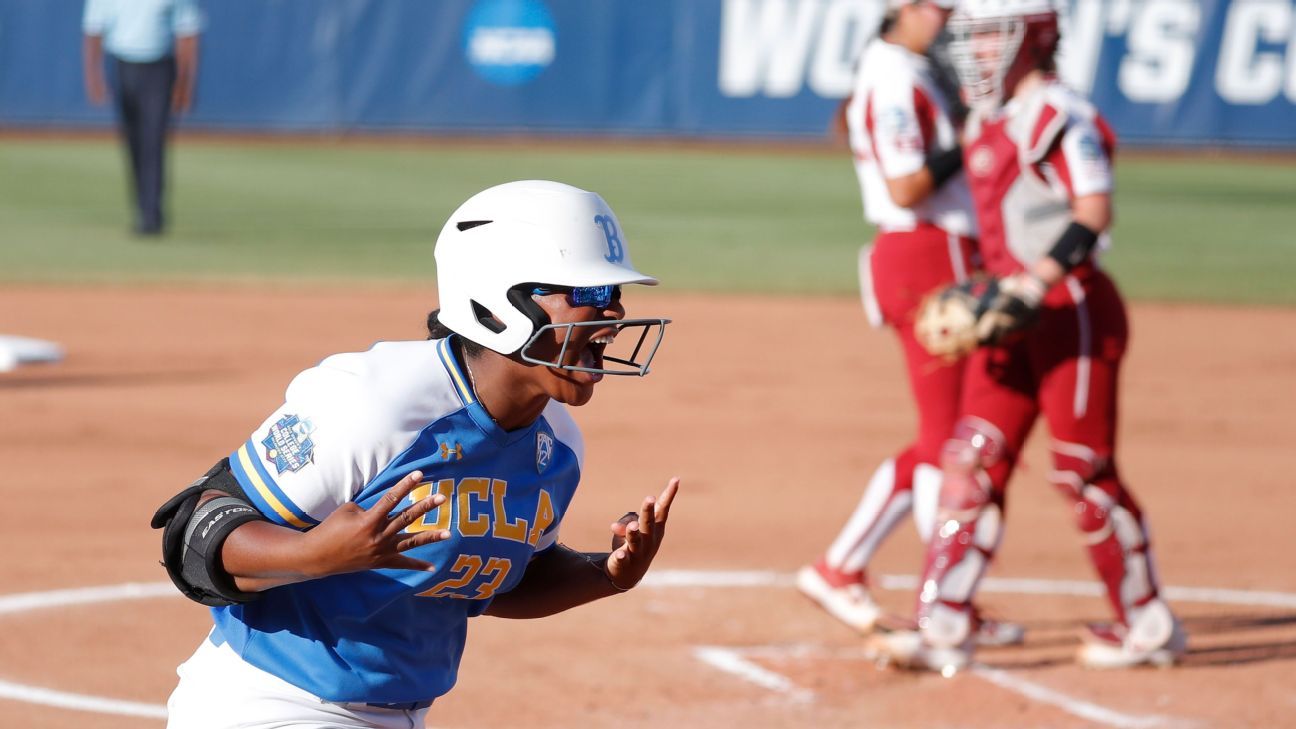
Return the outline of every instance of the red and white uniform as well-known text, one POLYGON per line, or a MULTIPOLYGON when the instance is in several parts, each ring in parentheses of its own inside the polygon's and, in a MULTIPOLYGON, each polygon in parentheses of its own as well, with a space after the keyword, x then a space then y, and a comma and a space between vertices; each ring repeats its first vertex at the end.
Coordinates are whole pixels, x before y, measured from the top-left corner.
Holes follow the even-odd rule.
POLYGON ((886 180, 909 176, 924 168, 928 155, 957 147, 958 132, 926 58, 879 38, 872 41, 863 53, 846 116, 867 220, 880 229, 876 240, 861 253, 861 281, 865 305, 874 324, 888 323, 899 337, 919 418, 917 438, 876 471, 857 509, 825 555, 823 565, 841 576, 862 581, 864 567, 883 539, 912 508, 923 538, 933 522, 940 479, 938 463, 940 449, 955 424, 964 364, 931 357, 916 340, 913 330, 915 314, 925 294, 966 277, 973 268, 975 221, 971 198, 962 172, 911 208, 899 207, 891 197, 886 180))
MULTIPOLYGON (((968 361, 959 422, 947 448, 950 455, 941 497, 942 527, 928 554, 920 610, 933 619, 924 622, 924 636, 934 644, 954 644, 967 639, 973 593, 998 545, 1003 492, 1035 420, 1042 414, 1050 430, 1052 462, 1049 480, 1074 502, 1074 512, 1093 561, 1122 625, 1157 596, 1156 579, 1140 508, 1121 481, 1116 462, 1118 376, 1129 335, 1124 303, 1113 282, 1090 256, 1045 295, 1037 325, 1009 344, 979 348, 968 361), (979 464, 980 471, 963 473, 949 464, 979 464)), ((1052 79, 1018 95, 989 118, 971 118, 964 162, 981 226, 980 248, 988 271, 1000 277, 1020 272, 1045 255, 1072 221, 1071 202, 1081 196, 1112 192, 1113 133, 1092 105, 1052 79)))
MULTIPOLYGON (((1114 135, 1093 106, 1059 83, 1050 81, 1012 100, 990 119, 972 119, 965 163, 982 230, 980 248, 987 271, 1003 277, 1021 271, 1043 258, 1072 221, 1071 200, 1086 195, 1111 193, 1114 135)), ((1127 330, 1124 305, 1113 283, 1091 258, 1075 268, 1043 298, 1041 324, 1012 346, 984 348, 973 357, 968 378, 976 383, 965 392, 964 414, 989 420, 1005 432, 1014 451, 1024 440, 1037 407, 1044 409, 1055 440, 1081 444, 1108 458, 1113 450, 1115 418, 1115 370, 1125 349, 1127 330), (1009 415, 1005 396, 993 384, 1023 385, 1021 400, 1033 403, 1009 415), (1005 358, 1015 360, 1019 382, 1003 383, 1003 367, 988 364, 1005 358)))
POLYGON ((928 58, 878 38, 865 47, 847 113, 850 140, 862 194, 866 219, 885 233, 911 231, 928 224, 959 236, 976 237, 976 224, 967 185, 961 173, 910 209, 898 206, 891 197, 885 181, 917 173, 924 167, 928 153, 955 148, 959 139, 946 102, 934 80, 928 58))
POLYGON ((1113 191, 1112 163, 1116 137, 1094 106, 1058 82, 1051 82, 1035 89, 1024 98, 1015 98, 990 118, 972 117, 969 121, 970 142, 965 153, 967 171, 981 229, 980 248, 987 272, 1001 276, 1019 272, 1045 256, 1071 222, 1071 199, 1113 191))

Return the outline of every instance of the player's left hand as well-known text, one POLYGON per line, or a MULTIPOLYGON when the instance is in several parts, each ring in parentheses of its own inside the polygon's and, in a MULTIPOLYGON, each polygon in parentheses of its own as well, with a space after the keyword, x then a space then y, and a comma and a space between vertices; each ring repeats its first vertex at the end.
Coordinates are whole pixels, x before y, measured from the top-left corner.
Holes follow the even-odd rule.
POLYGON ((997 291, 977 320, 976 327, 977 338, 980 344, 999 344, 1011 335, 1029 328, 1037 320, 1040 304, 1047 290, 1045 282, 1033 274, 1022 272, 1000 279, 997 283, 997 291))
POLYGON ((190 111, 192 107, 193 97, 193 86, 191 82, 177 81, 173 87, 171 102, 172 112, 177 115, 186 113, 190 111))
POLYGON ((670 479, 666 487, 656 499, 650 496, 645 498, 637 516, 632 512, 611 525, 614 549, 608 558, 606 568, 608 577, 617 588, 627 590, 638 584, 648 570, 664 538, 670 508, 680 486, 680 479, 676 477, 670 479))

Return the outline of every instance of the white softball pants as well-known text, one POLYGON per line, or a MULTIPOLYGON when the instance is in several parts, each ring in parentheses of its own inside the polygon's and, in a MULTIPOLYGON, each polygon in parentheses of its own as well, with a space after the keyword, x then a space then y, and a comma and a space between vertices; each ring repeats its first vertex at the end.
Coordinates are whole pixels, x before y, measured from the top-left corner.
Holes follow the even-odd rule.
POLYGON ((244 661, 226 644, 217 646, 205 638, 194 654, 176 670, 181 680, 168 700, 168 729, 422 729, 428 709, 408 711, 367 707, 362 705, 330 703, 244 661))

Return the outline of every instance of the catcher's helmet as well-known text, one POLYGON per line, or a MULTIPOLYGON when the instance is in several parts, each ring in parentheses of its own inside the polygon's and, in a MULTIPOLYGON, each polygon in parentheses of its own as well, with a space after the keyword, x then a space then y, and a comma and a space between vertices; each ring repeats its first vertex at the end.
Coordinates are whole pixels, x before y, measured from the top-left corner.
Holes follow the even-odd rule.
MULTIPOLYGON (((887 11, 897 10, 907 5, 915 4, 921 0, 887 0, 887 11)), ((942 9, 954 9, 958 0, 925 0, 935 6, 942 9)))
POLYGON ((1054 0, 960 0, 960 5, 947 26, 954 39, 949 48, 968 104, 974 107, 997 107, 1028 72, 1051 63, 1057 51, 1060 37, 1058 16, 1054 0))
POLYGON ((505 355, 521 352, 542 328, 553 326, 531 296, 533 287, 586 287, 634 284, 656 285, 657 280, 636 270, 631 262, 625 236, 614 213, 599 195, 557 182, 532 180, 507 183, 486 189, 467 200, 447 219, 435 246, 441 324, 469 340, 505 355))

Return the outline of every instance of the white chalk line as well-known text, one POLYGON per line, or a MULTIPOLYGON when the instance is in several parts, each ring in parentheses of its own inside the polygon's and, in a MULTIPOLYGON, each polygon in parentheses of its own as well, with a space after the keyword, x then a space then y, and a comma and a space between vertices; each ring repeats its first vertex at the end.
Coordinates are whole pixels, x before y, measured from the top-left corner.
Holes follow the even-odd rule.
POLYGON ((27 703, 101 714, 106 714, 158 719, 167 719, 167 710, 165 705, 128 701, 60 691, 0 680, 0 697, 27 703))
MULTIPOLYGON (((734 588, 791 587, 796 582, 793 574, 768 571, 665 570, 657 573, 650 572, 643 581, 644 586, 663 588, 734 588)), ((1296 593, 1199 587, 1164 586, 1160 591, 1170 601, 1291 609, 1296 610, 1296 593)), ((1100 597, 1105 594, 1103 585, 1095 581, 988 577, 981 581, 979 589, 983 592, 992 593, 1100 597)), ((913 575, 882 575, 874 579, 873 585, 881 590, 911 590, 917 588, 918 578, 913 575)))
POLYGON ((148 599, 164 597, 181 597, 177 589, 171 582, 156 582, 152 583, 130 583, 93 587, 67 589, 0 596, 0 615, 24 612, 45 608, 66 607, 88 604, 137 599, 148 599))
MULTIPOLYGON (((755 665, 749 658, 762 658, 774 661, 793 659, 818 658, 853 661, 873 661, 875 657, 862 650, 831 649, 811 644, 789 644, 736 647, 700 646, 693 650, 697 659, 717 669, 784 696, 798 703, 812 702, 815 698, 812 691, 799 687, 788 677, 774 670, 755 665)), ((1195 725, 1180 719, 1166 716, 1129 714, 1083 700, 1027 680, 1007 671, 982 664, 973 664, 964 673, 1018 694, 1030 700, 1054 706, 1077 717, 1116 729, 1170 729, 1176 727, 1190 727, 1195 725)))
POLYGON ((1160 727, 1190 726, 1191 724, 1180 719, 1156 715, 1139 715, 1127 714, 1096 704, 1076 698, 1004 671, 981 664, 974 664, 970 669, 971 675, 1035 701, 1055 706, 1068 713, 1093 722, 1118 729, 1153 729, 1160 727))
POLYGON ((800 703, 808 703, 813 701, 813 692, 796 686, 790 679, 774 671, 766 669, 746 659, 741 650, 718 646, 697 646, 692 650, 695 658, 723 672, 731 674, 756 685, 787 696, 790 700, 800 703))
MULTIPOLYGON (((130 600, 181 597, 169 581, 111 585, 0 595, 0 615, 15 614, 36 610, 130 600)), ((0 679, 0 698, 87 712, 155 718, 165 718, 165 706, 55 690, 0 679)), ((661 570, 647 575, 643 586, 655 588, 736 588, 791 587, 795 579, 790 574, 768 571, 661 570)), ((1167 598, 1176 601, 1296 609, 1296 593, 1170 586, 1162 589, 1167 598)), ((1008 578, 986 578, 980 588, 987 592, 1046 595, 1102 596, 1102 585, 1096 582, 1008 578)), ((877 579, 876 586, 884 590, 916 589, 917 577, 910 575, 883 575, 877 579)), ((780 693, 810 701, 814 695, 788 682, 790 689, 778 689, 780 693)), ((743 659, 741 649, 719 649, 721 653, 709 653, 715 661, 734 663, 718 657, 727 651, 743 659)), ((761 672, 767 670, 742 659, 745 663, 761 672)), ((785 677, 769 671, 773 675, 787 682, 785 677)))
MULTIPOLYGON (((976 663, 970 670, 971 675, 1035 701, 1054 706, 1072 715, 1117 729, 1146 729, 1192 726, 1184 720, 1165 716, 1128 714, 1071 696, 1027 680, 1005 671, 976 663)), ((801 701, 813 701, 813 693, 798 687, 788 677, 745 660, 749 655, 773 658, 802 657, 816 653, 815 648, 802 645, 730 648, 721 653, 717 647, 707 646, 708 656, 697 656, 709 665, 780 694, 794 696, 801 701)), ((659 587, 790 587, 795 583, 792 575, 761 571, 710 573, 702 571, 672 571, 648 575, 647 584, 659 587)), ((1296 609, 1296 594, 1276 592, 1167 586, 1161 590, 1168 600, 1175 601, 1296 609)), ((981 584, 982 591, 994 593, 1077 596, 1098 598, 1104 596, 1104 587, 1099 582, 1018 578, 986 578, 981 584)), ((883 575, 874 582, 882 590, 915 590, 919 579, 911 575, 883 575)), ((863 653, 849 654, 838 651, 830 657, 867 660, 863 653)))
MULTIPOLYGON (((20 613, 34 610, 140 599, 181 596, 174 585, 169 582, 134 583, 17 594, 0 596, 0 615, 20 613)), ((57 690, 13 682, 0 679, 0 697, 33 704, 95 713, 159 719, 166 719, 166 709, 164 705, 121 700, 57 690)))

